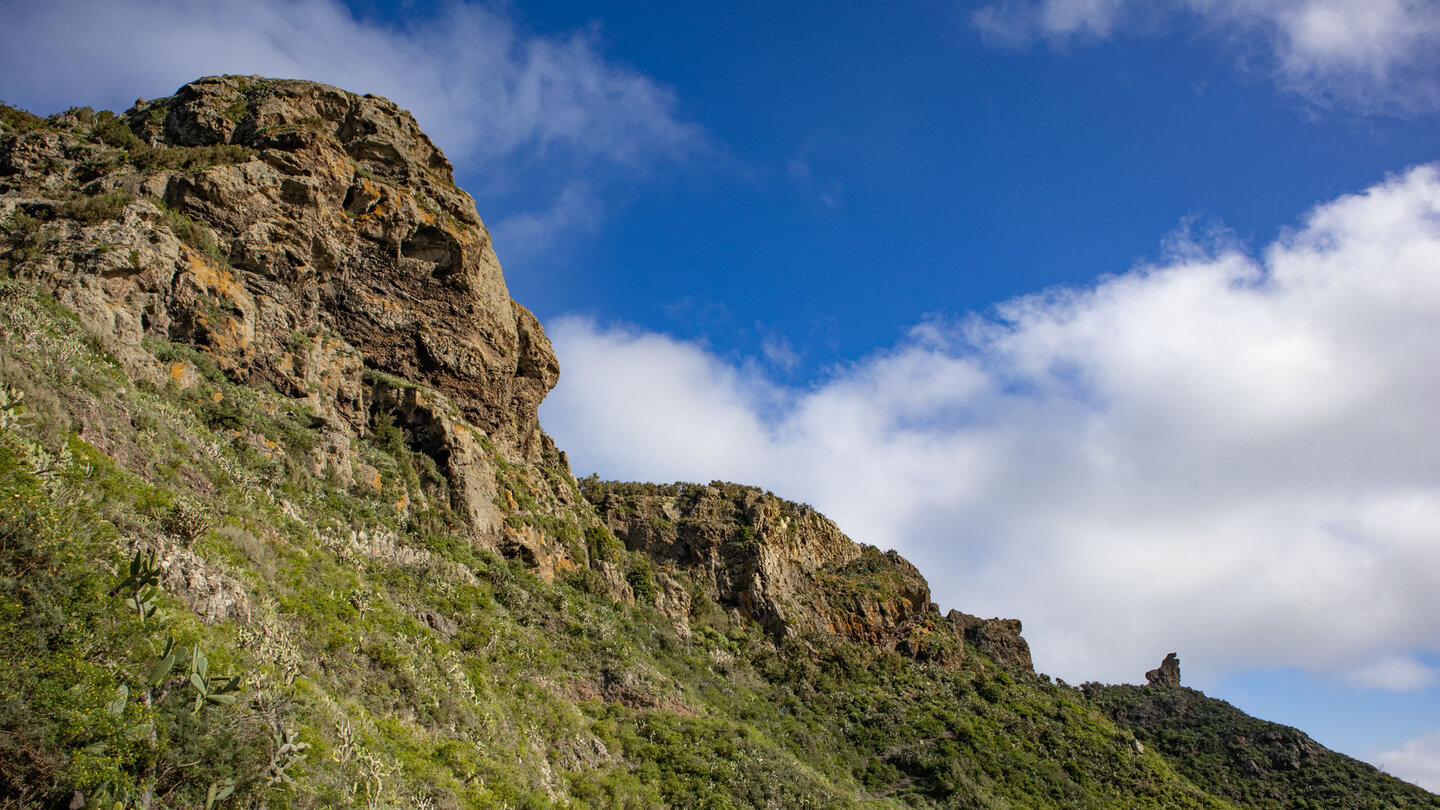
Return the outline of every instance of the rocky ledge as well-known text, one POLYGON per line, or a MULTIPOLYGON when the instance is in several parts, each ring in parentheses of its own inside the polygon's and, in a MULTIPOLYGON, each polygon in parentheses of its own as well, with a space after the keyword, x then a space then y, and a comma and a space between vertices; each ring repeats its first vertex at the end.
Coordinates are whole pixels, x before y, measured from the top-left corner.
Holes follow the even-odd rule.
POLYGON ((944 615, 931 600, 927 582, 915 567, 896 553, 853 542, 828 518, 807 506, 785 501, 759 489, 720 482, 703 485, 616 484, 587 479, 581 489, 612 533, 632 551, 642 551, 665 569, 681 571, 702 588, 704 596, 742 618, 758 622, 778 642, 814 634, 896 652, 946 666, 961 663, 968 647, 1006 670, 1031 671, 1030 653, 1017 619, 983 619, 953 610, 944 615))

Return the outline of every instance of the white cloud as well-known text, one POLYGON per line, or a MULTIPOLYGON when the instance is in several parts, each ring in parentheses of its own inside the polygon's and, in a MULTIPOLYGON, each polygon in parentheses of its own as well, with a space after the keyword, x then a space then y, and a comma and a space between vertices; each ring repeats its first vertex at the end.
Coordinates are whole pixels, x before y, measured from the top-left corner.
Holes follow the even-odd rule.
POLYGON ((592 320, 562 317, 546 327, 551 340, 562 347, 564 385, 552 393, 545 402, 550 423, 563 423, 592 459, 604 458, 606 476, 640 479, 687 478, 709 480, 748 473, 745 457, 769 451, 758 412, 765 398, 763 382, 749 377, 698 347, 653 334, 622 328, 600 330, 592 320), (693 430, 696 424, 708 426, 706 431, 693 430))
POLYGON ((1381 753, 1376 758, 1376 762, 1389 773, 1418 785, 1432 792, 1440 792, 1440 732, 1433 732, 1427 735, 1408 741, 1399 748, 1381 753))
POLYGON ((1292 666, 1375 688, 1420 689, 1435 677, 1414 655, 1440 653, 1440 329, 1440 171, 1429 165, 1318 207, 1256 259, 1222 246, 1218 253, 1183 244, 1172 259, 1075 289, 1060 289, 1007 302, 989 316, 926 320, 899 343, 801 389, 767 380, 758 363, 727 363, 697 344, 582 319, 562 319, 550 327, 565 373, 543 410, 544 423, 583 472, 643 480, 733 480, 757 484, 826 510, 856 539, 900 550, 922 567, 943 606, 1023 618, 1040 668, 1070 679, 1135 680, 1168 650, 1179 650, 1194 684, 1240 669, 1292 666))
POLYGON ((1380 689, 1392 691, 1411 691, 1426 688, 1435 685, 1437 678, 1436 670, 1411 656, 1393 655, 1375 661, 1349 673, 1349 681, 1354 685, 1363 689, 1380 689))
POLYGON ((1108 38, 1130 0, 1046 0, 1042 2, 1007 0, 1005 2, 983 7, 973 12, 972 21, 985 34, 1009 45, 1023 45, 1039 34, 1054 39, 1070 37, 1108 38))
POLYGON ((767 330, 763 327, 759 327, 763 337, 761 348, 761 353, 766 362, 776 369, 786 372, 793 372, 798 369, 803 358, 787 337, 780 333, 767 330))
POLYGON ((486 194, 503 185, 554 186, 558 195, 552 206, 569 215, 530 214, 532 227, 541 223, 586 225, 565 182, 555 178, 611 170, 629 172, 703 149, 704 134, 676 117, 673 92, 640 73, 605 60, 592 31, 552 37, 527 32, 501 10, 459 2, 445 4, 432 14, 411 17, 404 25, 384 25, 355 16, 337 0, 257 0, 245 3, 217 3, 206 0, 48 0, 6 9, 6 24, 0 28, 0 99, 43 113, 78 104, 125 110, 138 94, 165 96, 185 82, 203 75, 234 73, 311 79, 388 97, 410 111, 451 158, 487 175, 486 194), (536 183, 535 171, 550 182, 536 183))
POLYGON ((1128 0, 1006 0, 974 11, 971 22, 988 38, 1017 47, 1040 37, 1059 44, 1073 39, 1107 39, 1128 27, 1143 30, 1142 19, 1192 16, 1219 38, 1250 45, 1257 44, 1280 84, 1322 105, 1338 104, 1367 110, 1409 112, 1434 110, 1440 102, 1440 54, 1434 43, 1440 39, 1440 5, 1428 0, 1128 0))

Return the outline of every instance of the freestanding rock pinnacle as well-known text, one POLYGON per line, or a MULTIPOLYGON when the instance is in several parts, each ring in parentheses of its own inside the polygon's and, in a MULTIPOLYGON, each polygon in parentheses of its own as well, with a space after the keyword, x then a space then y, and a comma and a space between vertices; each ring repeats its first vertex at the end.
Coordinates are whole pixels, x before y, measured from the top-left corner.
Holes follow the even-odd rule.
POLYGON ((1178 656, 1176 652, 1170 652, 1158 668, 1146 672, 1146 679, 1151 686, 1164 686, 1177 687, 1181 685, 1181 679, 1178 656))

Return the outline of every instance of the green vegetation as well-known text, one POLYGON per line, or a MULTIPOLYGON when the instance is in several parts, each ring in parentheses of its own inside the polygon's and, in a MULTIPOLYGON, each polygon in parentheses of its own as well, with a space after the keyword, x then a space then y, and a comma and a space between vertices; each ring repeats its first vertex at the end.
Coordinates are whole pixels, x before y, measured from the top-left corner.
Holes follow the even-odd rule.
POLYGON ((143 146, 142 142, 133 132, 123 118, 116 117, 112 111, 105 110, 95 115, 95 123, 90 137, 99 142, 118 149, 132 150, 143 146))
POLYGON ((182 212, 167 206, 160 200, 152 200, 160 209, 164 217, 163 223, 180 241, 200 253, 223 265, 229 264, 221 250, 213 232, 208 225, 194 220, 182 212))
MULTIPOLYGON (((134 385, 89 342, 74 319, 30 286, 4 281, 4 418, 0 433, 0 497, 3 501, 0 592, 0 806, 47 806, 84 793, 94 806, 212 807, 652 807, 1270 807, 1234 785, 1244 777, 1221 760, 1195 763, 1146 728, 1105 716, 1118 700, 1003 671, 975 654, 961 668, 934 668, 895 654, 816 638, 792 639, 777 647, 761 629, 695 598, 684 638, 658 608, 655 566, 591 519, 576 537, 592 565, 619 563, 636 602, 615 602, 596 571, 585 569, 546 584, 519 559, 508 560, 463 540, 463 527, 396 509, 401 492, 421 500, 430 475, 417 435, 382 411, 359 449, 383 474, 381 492, 348 489, 313 473, 305 459, 315 444, 307 411, 273 392, 232 384, 194 347, 150 343, 158 361, 193 363, 202 379, 189 389, 134 385), (232 583, 245 600, 218 610, 193 601, 185 581, 232 583), (87 412, 86 434, 124 437, 104 451, 77 435, 76 407, 87 412), (159 574, 162 561, 189 571, 181 582, 159 574)), ((549 477, 497 458, 492 461, 520 511, 548 509, 554 521, 582 519, 551 504, 549 477)), ((1312 776, 1359 792, 1397 784, 1339 757, 1312 776)), ((852 567, 887 571, 881 559, 860 558, 852 567)))
POLYGON ((234 144, 187 147, 140 148, 132 150, 128 156, 128 162, 137 169, 148 171, 167 169, 185 171, 192 171, 219 165, 230 165, 247 162, 257 154, 252 148, 234 144))
MULTIPOLYGON (((260 752, 256 719, 226 713, 240 686, 240 679, 212 676, 201 647, 209 633, 189 611, 159 590, 151 559, 133 557, 129 576, 116 583, 118 529, 100 517, 90 484, 100 473, 73 437, 53 454, 13 427, 0 428, 0 535, 6 539, 0 546, 0 656, 5 662, 0 677, 0 800, 26 806, 46 805, 78 788, 93 798, 94 806, 159 794, 178 806, 256 767, 250 760, 260 752), (184 676, 158 664, 178 657, 190 662, 184 676), (166 626, 169 636, 161 648, 155 636, 157 626, 166 626), (193 705, 181 689, 204 690, 193 705), (192 646, 180 656, 176 641, 192 646)), ((9 395, 7 422, 22 410, 9 395)))
POLYGON ((79 196, 64 203, 59 209, 60 216, 80 221, 86 224, 95 224, 99 222, 118 219, 122 215, 124 210, 135 198, 123 189, 89 196, 79 196))
MULTIPOLYGON (((88 107, 74 108, 46 119, 0 102, 0 137, 25 137, 37 132, 61 132, 74 137, 89 150, 78 162, 83 169, 75 178, 82 184, 119 172, 136 170, 144 172, 164 170, 195 171, 215 166, 239 164, 252 159, 258 154, 254 149, 236 144, 217 144, 198 146, 153 147, 137 136, 126 118, 107 110, 97 112, 88 107)), ((157 127, 163 124, 167 111, 164 106, 157 106, 149 112, 148 123, 157 127)))
POLYGON ((1440 798, 1407 784, 1381 777, 1374 768, 1327 750, 1296 729, 1255 719, 1226 703, 1188 688, 1083 685, 1085 696, 1123 728, 1130 729, 1144 744, 1172 758, 1179 772, 1211 792, 1246 807, 1274 810, 1297 808, 1440 808, 1440 798))
POLYGON ((0 271, 8 271, 15 265, 35 258, 43 253, 42 220, 18 208, 11 215, 0 220, 0 234, 5 240, 4 249, 0 249, 0 271))
POLYGON ((47 127, 45 119, 18 108, 0 102, 0 125, 3 125, 3 131, 12 134, 22 134, 47 127))

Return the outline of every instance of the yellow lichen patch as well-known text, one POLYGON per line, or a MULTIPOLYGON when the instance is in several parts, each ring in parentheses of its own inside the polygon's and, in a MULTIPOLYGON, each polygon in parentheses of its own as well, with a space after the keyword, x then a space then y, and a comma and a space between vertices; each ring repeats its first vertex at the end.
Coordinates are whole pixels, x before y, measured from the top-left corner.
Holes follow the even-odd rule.
POLYGON ((181 361, 170 364, 166 370, 167 377, 172 380, 183 390, 196 384, 199 380, 199 374, 194 365, 187 361, 181 361))
POLYGON ((214 391, 210 397, 212 402, 217 403, 221 402, 224 398, 224 394, 219 391, 214 391))
POLYGON ((569 558, 564 556, 554 558, 554 562, 553 569, 555 574, 562 575, 566 575, 580 571, 580 566, 569 558))
POLYGON ((383 486, 383 482, 379 470, 374 467, 367 464, 359 464, 356 473, 356 478, 357 482, 374 492, 380 492, 383 486))
POLYGON ((357 178, 361 193, 367 199, 372 200, 366 206, 366 210, 355 217, 359 221, 364 221, 384 215, 390 192, 387 187, 373 182, 366 178, 357 178))
POLYGON ((186 272, 190 277, 189 281, 202 291, 226 298, 237 303, 248 300, 249 296, 243 286, 239 284, 230 271, 187 245, 181 244, 187 260, 186 272))
POLYGON ((244 359, 250 342, 243 325, 234 317, 226 316, 218 324, 205 314, 201 314, 198 319, 207 327, 208 332, 207 336, 208 342, 207 351, 224 369, 233 367, 244 359))

